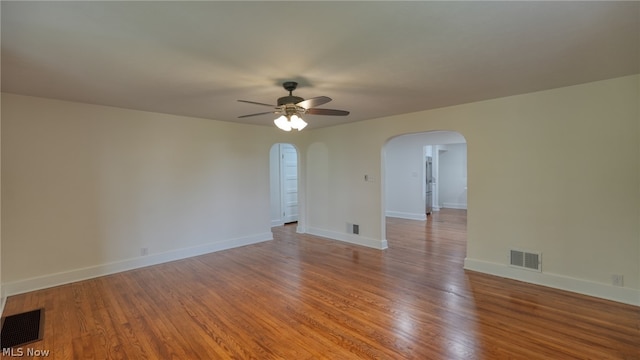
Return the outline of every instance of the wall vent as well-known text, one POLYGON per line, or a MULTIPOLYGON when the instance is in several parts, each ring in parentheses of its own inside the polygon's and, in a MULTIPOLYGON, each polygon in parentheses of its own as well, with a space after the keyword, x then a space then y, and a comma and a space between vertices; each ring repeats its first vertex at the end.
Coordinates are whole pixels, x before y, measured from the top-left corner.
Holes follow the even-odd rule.
POLYGON ((353 234, 358 235, 359 233, 359 224, 347 223, 347 227, 346 230, 348 234, 353 234))
POLYGON ((510 251, 510 266, 541 272, 541 252, 534 252, 512 249, 510 251))

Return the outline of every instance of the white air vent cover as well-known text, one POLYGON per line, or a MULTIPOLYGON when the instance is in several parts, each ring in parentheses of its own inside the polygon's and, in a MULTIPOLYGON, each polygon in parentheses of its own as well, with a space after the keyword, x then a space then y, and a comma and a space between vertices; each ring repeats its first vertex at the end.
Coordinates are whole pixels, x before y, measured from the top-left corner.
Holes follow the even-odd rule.
POLYGON ((517 267, 535 271, 541 272, 541 252, 533 252, 521 250, 511 249, 510 252, 510 260, 509 264, 514 267, 517 267))

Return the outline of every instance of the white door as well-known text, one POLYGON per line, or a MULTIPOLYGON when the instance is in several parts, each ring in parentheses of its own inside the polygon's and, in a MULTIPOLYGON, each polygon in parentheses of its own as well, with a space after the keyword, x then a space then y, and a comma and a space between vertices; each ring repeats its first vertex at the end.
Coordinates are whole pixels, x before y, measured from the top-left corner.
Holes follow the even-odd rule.
POLYGON ((280 144, 280 149, 281 159, 280 163, 281 175, 281 208, 283 211, 283 222, 288 223, 298 221, 298 166, 297 152, 294 146, 290 144, 280 144))

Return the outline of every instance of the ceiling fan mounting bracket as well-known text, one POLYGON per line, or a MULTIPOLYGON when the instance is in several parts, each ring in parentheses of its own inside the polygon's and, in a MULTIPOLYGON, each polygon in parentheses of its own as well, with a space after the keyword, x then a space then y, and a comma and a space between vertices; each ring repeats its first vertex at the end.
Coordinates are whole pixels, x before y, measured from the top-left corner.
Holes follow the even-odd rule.
POLYGON ((294 91, 297 87, 298 83, 293 81, 283 82, 283 86, 285 90, 289 91, 289 92, 291 96, 292 91, 294 91))

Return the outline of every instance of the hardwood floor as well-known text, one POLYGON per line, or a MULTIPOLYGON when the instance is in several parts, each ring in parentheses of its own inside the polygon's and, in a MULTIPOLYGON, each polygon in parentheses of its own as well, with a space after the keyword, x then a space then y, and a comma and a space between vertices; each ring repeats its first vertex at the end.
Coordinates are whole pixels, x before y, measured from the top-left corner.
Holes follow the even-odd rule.
POLYGON ((462 359, 640 359, 640 308, 462 270, 466 238, 466 212, 461 210, 442 210, 424 222, 389 218, 387 225, 389 249, 382 251, 295 233, 295 225, 273 228, 276 240, 10 297, 4 316, 44 306, 46 315, 44 339, 24 347, 50 351, 53 359, 462 359))

